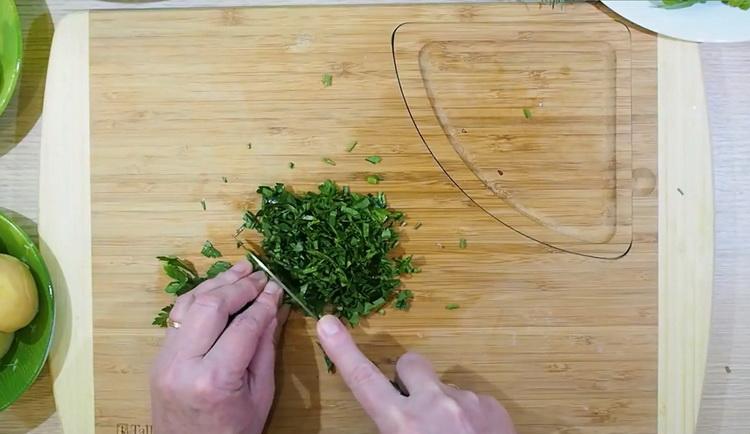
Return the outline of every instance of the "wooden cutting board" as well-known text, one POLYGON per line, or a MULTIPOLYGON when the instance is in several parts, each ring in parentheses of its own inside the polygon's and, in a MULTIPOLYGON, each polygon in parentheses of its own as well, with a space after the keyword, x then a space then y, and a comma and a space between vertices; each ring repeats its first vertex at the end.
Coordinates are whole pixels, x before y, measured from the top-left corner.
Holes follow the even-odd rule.
MULTIPOLYGON (((410 225, 402 229, 405 251, 415 256, 424 271, 405 283, 417 294, 412 310, 373 317, 353 332, 364 351, 388 373, 406 348, 428 355, 445 381, 495 396, 506 405, 522 433, 653 433, 656 429, 657 340, 656 99, 655 38, 618 22, 594 5, 582 4, 559 9, 511 4, 270 8, 220 10, 100 12, 90 14, 90 156, 95 407, 97 432, 150 432, 147 370, 164 334, 150 325, 154 313, 168 301, 155 255, 182 254, 204 265, 197 252, 207 238, 234 259, 240 257, 231 237, 244 209, 258 206, 254 190, 261 184, 285 182, 302 192, 329 178, 360 191, 386 191, 392 205, 407 212, 410 225), (368 185, 364 178, 373 172, 384 176, 381 185, 368 185), (363 160, 370 154, 384 157, 376 167, 363 160), (333 86, 323 87, 321 75, 333 75, 333 86), (444 305, 457 302, 462 308, 448 312, 444 305), (355 139, 359 146, 349 154, 346 147, 355 139)), ((375 430, 338 378, 326 373, 313 340, 313 323, 296 314, 287 325, 279 370, 279 393, 269 432, 356 433, 375 430)))

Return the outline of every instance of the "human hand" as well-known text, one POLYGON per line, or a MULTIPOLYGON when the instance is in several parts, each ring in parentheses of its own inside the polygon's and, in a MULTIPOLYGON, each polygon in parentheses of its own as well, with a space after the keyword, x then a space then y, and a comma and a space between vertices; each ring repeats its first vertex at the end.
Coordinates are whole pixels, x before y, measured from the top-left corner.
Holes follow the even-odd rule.
POLYGON ((275 282, 268 282, 264 272, 253 272, 251 264, 246 261, 241 261, 228 270, 178 298, 169 318, 179 324, 180 328, 169 328, 162 349, 153 366, 151 374, 151 393, 154 434, 258 434, 262 432, 272 404, 275 388, 274 372, 276 339, 275 332, 284 321, 288 308, 279 313, 277 308, 283 291, 275 282), (254 300, 253 304, 229 322, 229 318, 254 300))
POLYGON ((429 361, 414 353, 407 353, 399 358, 396 368, 398 378, 408 391, 409 396, 403 396, 369 359, 360 352, 346 328, 336 317, 327 315, 318 322, 317 329, 320 342, 326 353, 336 365, 338 371, 356 398, 383 434, 516 434, 509 414, 494 398, 455 388, 442 383, 438 378, 429 361))

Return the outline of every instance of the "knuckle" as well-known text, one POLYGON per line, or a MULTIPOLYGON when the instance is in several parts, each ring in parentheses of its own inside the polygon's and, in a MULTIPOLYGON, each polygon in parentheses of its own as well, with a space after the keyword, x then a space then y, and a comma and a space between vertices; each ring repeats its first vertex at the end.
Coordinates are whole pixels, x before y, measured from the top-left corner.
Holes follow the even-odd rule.
POLYGON ((220 312, 224 311, 225 307, 225 303, 223 298, 215 294, 211 293, 203 293, 195 296, 194 304, 199 305, 205 308, 209 309, 213 311, 220 312))
POLYGON ((232 323, 233 326, 239 328, 243 329, 246 333, 251 334, 257 334, 261 332, 262 328, 261 324, 259 320, 256 316, 248 314, 244 314, 235 318, 232 323))
POLYGON ((187 293, 180 296, 176 300, 172 312, 173 313, 180 310, 185 309, 190 306, 194 299, 195 295, 191 293, 187 293))
POLYGON ((421 356, 414 352, 405 352, 397 361, 397 367, 403 367, 419 361, 421 360, 421 356))
POLYGON ((269 315, 274 315, 277 309, 277 305, 275 300, 274 300, 272 295, 266 293, 262 293, 257 299, 256 303, 260 309, 262 309, 263 313, 269 315))
POLYGON ((443 396, 438 403, 438 407, 443 411, 451 415, 456 416, 460 415, 464 412, 461 407, 456 400, 452 398, 447 396, 443 396))
POLYGON ((368 363, 361 363, 354 366, 350 371, 348 377, 352 387, 360 387, 369 383, 373 381, 377 377, 378 373, 373 365, 368 363))
POLYGON ((210 405, 216 403, 219 397, 218 391, 216 387, 214 387, 215 382, 211 375, 198 375, 193 380, 191 386, 191 393, 196 403, 203 405, 210 405))
POLYGON ((471 391, 465 391, 463 394, 464 398, 468 404, 475 407, 479 407, 481 403, 479 395, 471 391))

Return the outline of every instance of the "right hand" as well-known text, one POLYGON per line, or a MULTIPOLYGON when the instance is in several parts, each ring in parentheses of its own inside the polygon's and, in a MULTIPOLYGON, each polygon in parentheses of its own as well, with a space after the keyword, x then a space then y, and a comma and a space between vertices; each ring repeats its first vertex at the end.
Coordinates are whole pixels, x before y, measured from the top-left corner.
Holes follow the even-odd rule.
POLYGON ((327 315, 318 322, 317 329, 321 344, 355 397, 383 434, 517 434, 507 412, 494 398, 455 388, 441 382, 428 360, 414 353, 405 353, 397 362, 396 369, 398 378, 408 391, 409 396, 403 396, 369 359, 360 352, 346 328, 336 317, 327 315))

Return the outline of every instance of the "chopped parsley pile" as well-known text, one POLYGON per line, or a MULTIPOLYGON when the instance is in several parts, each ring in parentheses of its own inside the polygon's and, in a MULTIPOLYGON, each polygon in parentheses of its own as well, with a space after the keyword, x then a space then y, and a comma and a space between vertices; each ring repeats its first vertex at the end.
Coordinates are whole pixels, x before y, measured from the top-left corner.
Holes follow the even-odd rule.
POLYGON ((329 180, 319 186, 318 191, 296 194, 287 189, 285 185, 261 186, 258 190, 263 202, 256 213, 249 211, 245 212, 243 229, 255 230, 263 236, 262 245, 266 264, 318 315, 333 313, 345 319, 354 327, 362 317, 378 311, 395 298, 395 307, 408 310, 411 292, 400 291, 408 297, 397 294, 401 285, 400 276, 420 271, 413 265, 411 256, 393 257, 391 252, 399 243, 398 225, 404 220, 404 213, 389 209, 384 193, 358 194, 329 180))
MULTIPOLYGON (((247 211, 237 237, 245 230, 256 230, 263 238, 261 244, 265 262, 304 303, 318 316, 331 313, 347 320, 351 326, 356 326, 361 318, 375 312, 384 313, 383 308, 392 301, 396 309, 408 310, 413 296, 412 292, 401 288, 401 276, 418 272, 410 256, 395 257, 392 252, 399 243, 399 226, 404 220, 404 213, 389 208, 384 193, 358 194, 329 180, 318 186, 318 191, 295 194, 282 184, 259 187, 257 191, 262 199, 260 209, 255 212, 247 211)), ((171 256, 157 258, 163 262, 165 272, 172 280, 164 290, 177 296, 186 293, 205 280, 227 269, 231 264, 221 260, 211 266, 206 276, 201 276, 190 261, 171 256)), ((206 257, 219 258, 222 254, 207 240, 201 252, 206 257)), ((162 309, 154 321, 154 325, 165 326, 172 304, 162 309)), ((240 239, 239 246, 245 245, 240 239)))

